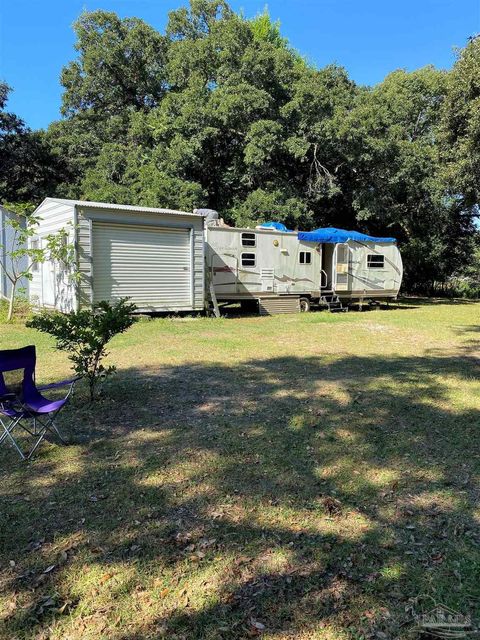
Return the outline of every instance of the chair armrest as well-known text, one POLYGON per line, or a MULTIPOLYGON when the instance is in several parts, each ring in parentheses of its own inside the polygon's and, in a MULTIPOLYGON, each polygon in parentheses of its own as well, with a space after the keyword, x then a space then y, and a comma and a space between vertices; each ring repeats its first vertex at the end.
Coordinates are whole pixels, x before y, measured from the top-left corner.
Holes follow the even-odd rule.
POLYGON ((47 385, 37 386, 37 390, 40 391, 64 387, 66 386, 75 384, 77 381, 81 379, 80 375, 77 377, 72 379, 66 380, 60 382, 48 384, 47 385))

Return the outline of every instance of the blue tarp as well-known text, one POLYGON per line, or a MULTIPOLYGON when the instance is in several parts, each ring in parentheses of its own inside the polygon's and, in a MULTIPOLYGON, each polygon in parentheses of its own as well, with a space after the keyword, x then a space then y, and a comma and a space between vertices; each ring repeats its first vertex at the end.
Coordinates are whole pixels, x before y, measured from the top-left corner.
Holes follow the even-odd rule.
POLYGON ((321 228, 308 232, 298 232, 298 239, 303 241, 323 243, 343 243, 349 240, 363 242, 368 241, 372 242, 395 243, 396 239, 392 237, 374 237, 355 231, 351 231, 330 227, 325 228, 321 228))
POLYGON ((259 226, 259 228, 266 229, 274 229, 280 231, 286 232, 291 231, 282 223, 271 221, 263 223, 259 226))

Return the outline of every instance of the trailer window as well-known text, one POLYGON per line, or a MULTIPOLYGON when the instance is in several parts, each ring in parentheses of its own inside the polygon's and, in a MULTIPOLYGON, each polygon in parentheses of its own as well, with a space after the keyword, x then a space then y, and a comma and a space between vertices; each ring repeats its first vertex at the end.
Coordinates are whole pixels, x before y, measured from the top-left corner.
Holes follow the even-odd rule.
MULTIPOLYGON (((36 259, 32 259, 31 264, 31 273, 35 273, 39 271, 39 263, 36 259)), ((30 247, 34 250, 38 250, 40 247, 40 240, 38 239, 32 239, 30 247)))
POLYGON ((253 233, 242 233, 241 238, 242 242, 242 246, 253 247, 257 246, 256 245, 256 235, 253 233))
POLYGON ((367 257, 367 267, 370 268, 374 268, 383 269, 384 267, 384 256, 382 255, 372 254, 368 254, 367 257))
POLYGON ((299 254, 299 263, 302 264, 311 264, 311 252, 307 251, 301 251, 299 254))
POLYGON ((256 257, 254 253, 242 253, 241 256, 241 262, 242 266, 254 267, 256 263, 256 257))

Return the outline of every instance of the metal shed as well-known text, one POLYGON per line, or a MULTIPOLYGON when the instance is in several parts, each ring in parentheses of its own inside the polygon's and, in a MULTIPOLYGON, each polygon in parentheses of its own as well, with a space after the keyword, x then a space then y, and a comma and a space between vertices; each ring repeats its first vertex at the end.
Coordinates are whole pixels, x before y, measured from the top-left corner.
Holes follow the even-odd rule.
POLYGON ((47 235, 62 230, 68 231, 68 241, 74 244, 77 267, 80 276, 78 281, 73 280, 60 264, 49 262, 41 264, 33 275, 30 290, 30 299, 39 306, 57 308, 63 311, 91 306, 94 302, 128 297, 136 304, 139 311, 150 312, 200 310, 204 309, 204 272, 203 217, 195 213, 166 209, 86 201, 46 198, 36 210, 36 214, 41 220, 35 241, 44 242, 47 235))

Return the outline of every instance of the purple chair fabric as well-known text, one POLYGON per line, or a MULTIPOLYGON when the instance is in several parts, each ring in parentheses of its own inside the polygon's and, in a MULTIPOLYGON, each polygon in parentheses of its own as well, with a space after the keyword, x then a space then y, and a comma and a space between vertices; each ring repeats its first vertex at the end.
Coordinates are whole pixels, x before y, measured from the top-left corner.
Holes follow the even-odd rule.
POLYGON ((67 402, 73 391, 75 383, 79 378, 71 379, 37 388, 35 381, 36 351, 34 344, 18 349, 0 351, 0 427, 4 428, 0 436, 0 444, 6 441, 11 443, 23 459, 30 459, 33 454, 45 436, 49 432, 55 435, 63 442, 64 441, 55 423, 54 419, 67 402), (14 437, 13 432, 18 426, 37 439, 29 455, 25 455, 14 437), (64 387, 69 385, 70 389, 65 397, 59 400, 51 400, 42 395, 41 391, 49 390, 64 387), (21 371, 21 383, 14 389, 10 388, 5 379, 7 372, 21 371))

